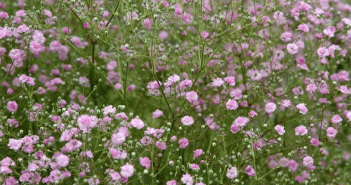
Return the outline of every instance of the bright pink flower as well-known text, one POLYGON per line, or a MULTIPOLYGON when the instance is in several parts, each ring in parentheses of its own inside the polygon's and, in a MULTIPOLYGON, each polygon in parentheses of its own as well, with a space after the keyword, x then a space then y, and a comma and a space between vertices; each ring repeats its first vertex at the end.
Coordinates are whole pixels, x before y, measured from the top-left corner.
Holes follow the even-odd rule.
POLYGON ((178 145, 179 143, 179 148, 183 148, 182 149, 186 148, 189 144, 189 143, 187 138, 183 138, 179 140, 178 145))
POLYGON ((319 140, 315 138, 312 138, 310 141, 311 145, 316 147, 317 146, 319 145, 319 140))
POLYGON ((15 112, 18 108, 18 103, 17 105, 16 101, 10 101, 7 103, 7 107, 8 111, 13 112, 15 112))
POLYGON ((248 165, 245 169, 245 173, 249 176, 255 176, 255 170, 251 167, 253 166, 248 165))
POLYGON ((298 30, 305 32, 309 32, 309 29, 307 25, 305 24, 301 24, 298 26, 298 30))

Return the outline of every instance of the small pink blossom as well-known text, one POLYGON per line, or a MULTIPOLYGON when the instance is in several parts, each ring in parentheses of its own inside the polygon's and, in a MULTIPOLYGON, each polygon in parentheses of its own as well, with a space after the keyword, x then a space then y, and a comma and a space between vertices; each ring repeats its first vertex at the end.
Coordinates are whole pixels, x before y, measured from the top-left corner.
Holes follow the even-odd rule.
POLYGON ((236 167, 233 167, 227 170, 227 175, 226 173, 227 178, 232 179, 236 178, 238 174, 237 169, 236 167))
POLYGON ((121 171, 120 173, 122 177, 129 177, 133 176, 134 172, 134 168, 131 164, 127 163, 125 165, 120 167, 121 171))
POLYGON ((276 124, 275 129, 278 133, 280 135, 284 135, 285 131, 283 126, 279 125, 277 125, 276 124))
POLYGON ((308 110, 304 103, 301 103, 295 106, 299 109, 299 113, 304 114, 305 114, 309 111, 308 110))
POLYGON ((184 116, 181 120, 181 122, 184 124, 182 125, 189 126, 191 125, 194 124, 194 120, 193 117, 189 116, 184 116))
POLYGON ((180 139, 178 143, 179 143, 179 148, 183 148, 182 149, 186 148, 189 144, 188 139, 187 138, 183 138, 181 139, 180 139))
POLYGON ((337 124, 343 121, 341 117, 339 115, 335 115, 331 118, 331 122, 334 124, 337 124))
POLYGON ((132 126, 140 130, 141 129, 143 128, 145 124, 144 123, 141 119, 137 118, 133 118, 135 119, 132 119, 130 123, 131 123, 132 126))
POLYGON ((291 43, 287 45, 287 50, 289 54, 293 54, 292 55, 297 53, 298 52, 298 48, 297 44, 293 43, 291 43))
POLYGON ((308 131, 306 127, 302 125, 301 125, 295 128, 295 134, 296 136, 301 135, 302 136, 306 134, 307 134, 308 131))
POLYGON ((13 112, 15 112, 18 108, 18 103, 17 105, 16 101, 10 101, 7 103, 7 107, 8 111, 13 112))
POLYGON ((276 109, 277 107, 275 103, 269 102, 271 103, 267 103, 265 106, 265 111, 270 114, 271 113, 273 113, 276 109))
POLYGON ((329 127, 326 131, 327 133, 327 137, 332 138, 334 138, 336 136, 337 132, 338 131, 333 128, 333 127, 329 127))

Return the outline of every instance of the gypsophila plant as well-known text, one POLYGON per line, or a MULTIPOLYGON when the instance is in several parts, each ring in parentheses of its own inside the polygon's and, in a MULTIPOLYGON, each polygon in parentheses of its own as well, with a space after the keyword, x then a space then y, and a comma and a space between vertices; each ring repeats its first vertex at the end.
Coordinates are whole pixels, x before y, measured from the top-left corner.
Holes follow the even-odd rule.
POLYGON ((0 184, 6 185, 27 184, 60 184, 79 185, 116 184, 175 185, 179 184, 194 185, 238 184, 242 185, 271 184, 350 184, 351 152, 351 85, 350 80, 351 58, 351 5, 341 0, 107 0, 6 0, 0 3, 0 184))

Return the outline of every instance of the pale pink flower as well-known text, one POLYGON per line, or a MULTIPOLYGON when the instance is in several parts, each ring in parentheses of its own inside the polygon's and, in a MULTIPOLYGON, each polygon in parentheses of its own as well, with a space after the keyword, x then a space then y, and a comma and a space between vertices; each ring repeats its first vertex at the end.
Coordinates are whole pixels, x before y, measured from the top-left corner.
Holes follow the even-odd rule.
POLYGON ((285 132, 284 127, 280 125, 276 125, 275 128, 275 129, 278 133, 279 135, 283 135, 285 132))
POLYGON ((132 119, 130 123, 131 123, 132 126, 140 130, 141 129, 144 127, 144 123, 141 119, 137 118, 133 118, 135 119, 132 119))
POLYGON ((332 138, 334 138, 336 136, 337 132, 338 131, 333 128, 333 127, 329 127, 326 131, 327 133, 327 137, 332 138))
POLYGON ((292 55, 297 53, 298 52, 298 48, 297 44, 293 43, 291 43, 287 45, 287 50, 289 54, 293 54, 292 55))
POLYGON ((299 109, 299 113, 304 114, 305 114, 309 111, 308 110, 304 103, 301 103, 295 106, 299 109))
POLYGON ((227 175, 226 173, 227 178, 232 179, 236 178, 238 173, 237 170, 237 168, 235 167, 231 167, 233 168, 227 169, 227 175))
POLYGON ((181 120, 181 122, 184 124, 182 125, 189 126, 191 125, 194 124, 194 120, 193 117, 189 116, 184 116, 181 120))
POLYGON ((306 127, 302 125, 301 125, 295 128, 295 133, 296 137, 298 135, 304 136, 303 135, 307 134, 308 131, 306 127))

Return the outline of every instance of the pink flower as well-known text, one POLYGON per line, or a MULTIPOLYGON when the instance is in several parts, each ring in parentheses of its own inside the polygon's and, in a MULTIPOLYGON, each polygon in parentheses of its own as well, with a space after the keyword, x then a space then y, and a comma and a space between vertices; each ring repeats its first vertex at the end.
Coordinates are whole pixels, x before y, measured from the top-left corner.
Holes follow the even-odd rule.
POLYGON ((297 44, 293 43, 291 43, 287 45, 287 50, 289 54, 293 54, 292 55, 297 53, 298 52, 298 48, 297 44))
POLYGON ((135 119, 132 119, 130 123, 131 123, 132 126, 140 130, 141 129, 144 127, 144 123, 141 119, 137 118, 133 118, 135 119))
POLYGON ((249 176, 255 176, 255 170, 251 167, 253 166, 248 165, 245 169, 245 173, 249 176))
POLYGON ((153 114, 152 118, 155 119, 161 116, 163 116, 163 111, 162 111, 158 109, 151 114, 153 114))
POLYGON ((312 138, 310 141, 311 145, 316 147, 317 146, 319 145, 319 140, 315 138, 312 138))
POLYGON ((188 92, 186 95, 186 99, 191 103, 196 103, 198 99, 198 96, 196 92, 192 91, 188 92))
POLYGON ((279 135, 283 135, 285 132, 284 127, 280 125, 276 125, 275 128, 275 129, 278 133, 279 135))
POLYGON ((316 91, 317 90, 317 86, 314 84, 308 84, 306 88, 306 90, 308 93, 312 93, 316 91))
POLYGON ((181 179, 182 183, 186 185, 193 185, 194 182, 192 176, 189 174, 184 174, 181 179))
POLYGON ((26 83, 32 86, 34 86, 35 85, 34 78, 27 76, 23 74, 19 77, 20 82, 22 83, 26 83))
POLYGON ((149 169, 151 165, 151 160, 147 157, 141 157, 139 158, 140 164, 140 165, 146 167, 144 168, 149 169))
POLYGON ((239 132, 242 128, 242 127, 238 125, 234 122, 231 126, 231 132, 235 134, 235 133, 239 132))
POLYGON ((145 29, 151 29, 151 23, 149 19, 147 17, 143 22, 142 24, 145 29))
POLYGON ((240 116, 234 120, 234 123, 239 126, 243 127, 244 126, 249 122, 249 118, 240 116))
POLYGON ((196 158, 200 156, 201 154, 202 156, 203 150, 202 149, 198 149, 194 151, 194 153, 193 157, 196 158))
POLYGON ((191 169, 194 170, 200 170, 199 164, 198 166, 196 163, 192 163, 190 166, 191 169))
POLYGON ((224 80, 223 82, 222 78, 215 78, 217 79, 213 79, 211 83, 211 86, 215 88, 215 87, 219 87, 223 85, 224 85, 224 80))
POLYGON ((124 164, 126 165, 120 167, 121 171, 120 173, 122 177, 129 177, 133 176, 134 172, 134 167, 128 163, 124 164))
POLYGON ((110 105, 106 107, 105 106, 103 114, 106 116, 106 115, 110 114, 114 114, 116 112, 116 108, 111 105, 110 105))
POLYGON ((9 141, 8 145, 10 149, 12 149, 16 151, 18 151, 20 147, 21 147, 23 142, 21 141, 23 140, 18 140, 10 138, 9 141))
POLYGON ((336 136, 337 132, 338 131, 333 128, 333 127, 329 127, 326 131, 327 133, 327 137, 332 138, 334 138, 336 136))
POLYGON ((111 140, 113 144, 117 145, 121 145, 125 142, 126 138, 125 134, 121 132, 119 132, 117 133, 112 135, 111 140))
POLYGON ((284 42, 290 42, 292 39, 292 33, 288 32, 284 32, 281 36, 280 39, 284 42))
POLYGON ((306 127, 302 125, 301 125, 295 128, 295 134, 296 136, 301 135, 302 136, 306 134, 307 134, 308 131, 306 127))
POLYGON ((337 124, 341 122, 342 122, 342 118, 338 115, 334 115, 331 119, 331 121, 333 124, 337 124))
POLYGON ((314 161, 312 157, 308 156, 307 156, 303 158, 303 164, 305 167, 309 167, 313 166, 314 161))
POLYGON ((189 116, 184 116, 181 120, 181 121, 185 126, 189 126, 194 124, 194 120, 193 117, 189 116))
POLYGON ((232 167, 232 168, 227 170, 227 175, 226 173, 227 178, 232 179, 236 178, 237 176, 237 168, 236 167, 232 167))
POLYGON ((224 80, 226 82, 231 86, 234 86, 235 84, 235 77, 231 76, 227 76, 229 77, 225 77, 224 80))
POLYGON ((86 21, 83 25, 83 26, 85 29, 89 29, 90 27, 89 23, 87 22, 86 21))
POLYGON ((236 110, 238 108, 238 104, 236 100, 229 99, 226 104, 226 109, 229 110, 236 110))
POLYGON ((179 140, 178 145, 179 143, 179 148, 183 148, 182 149, 186 148, 189 144, 189 143, 187 138, 183 138, 179 140))
POLYGON ((329 52, 328 48, 324 47, 320 47, 320 49, 319 47, 317 51, 316 51, 319 57, 321 57, 321 58, 329 56, 329 52))
POLYGON ((78 127, 79 125, 80 131, 81 129, 83 133, 90 133, 91 129, 97 125, 98 119, 96 116, 91 116, 87 114, 80 116, 77 121, 78 123, 78 127))
POLYGON ((205 39, 209 36, 209 33, 205 31, 203 31, 199 34, 205 39))
POLYGON ((265 111, 270 114, 271 113, 272 113, 276 110, 276 106, 277 107, 275 103, 269 102, 271 103, 267 103, 265 106, 265 111))
POLYGON ((258 115, 257 112, 256 112, 252 110, 249 112, 249 116, 252 117, 254 117, 258 115))
POLYGON ((336 30, 334 26, 329 26, 323 30, 323 33, 329 37, 334 37, 334 32, 335 34, 336 30))
POLYGON ((301 24, 298 26, 298 30, 305 32, 309 32, 309 29, 307 25, 305 24, 301 24))
POLYGON ((308 110, 305 105, 304 103, 301 103, 295 106, 299 109, 299 113, 304 114, 305 114, 309 111, 308 110))
POLYGON ((176 180, 170 180, 172 181, 167 181, 166 185, 177 185, 177 184, 176 180))
POLYGON ((69 157, 63 154, 62 154, 56 157, 56 164, 60 167, 64 167, 68 166, 69 162, 69 157))
POLYGON ((16 101, 9 101, 7 104, 7 109, 11 112, 15 112, 18 108, 18 103, 17 105, 16 101))

